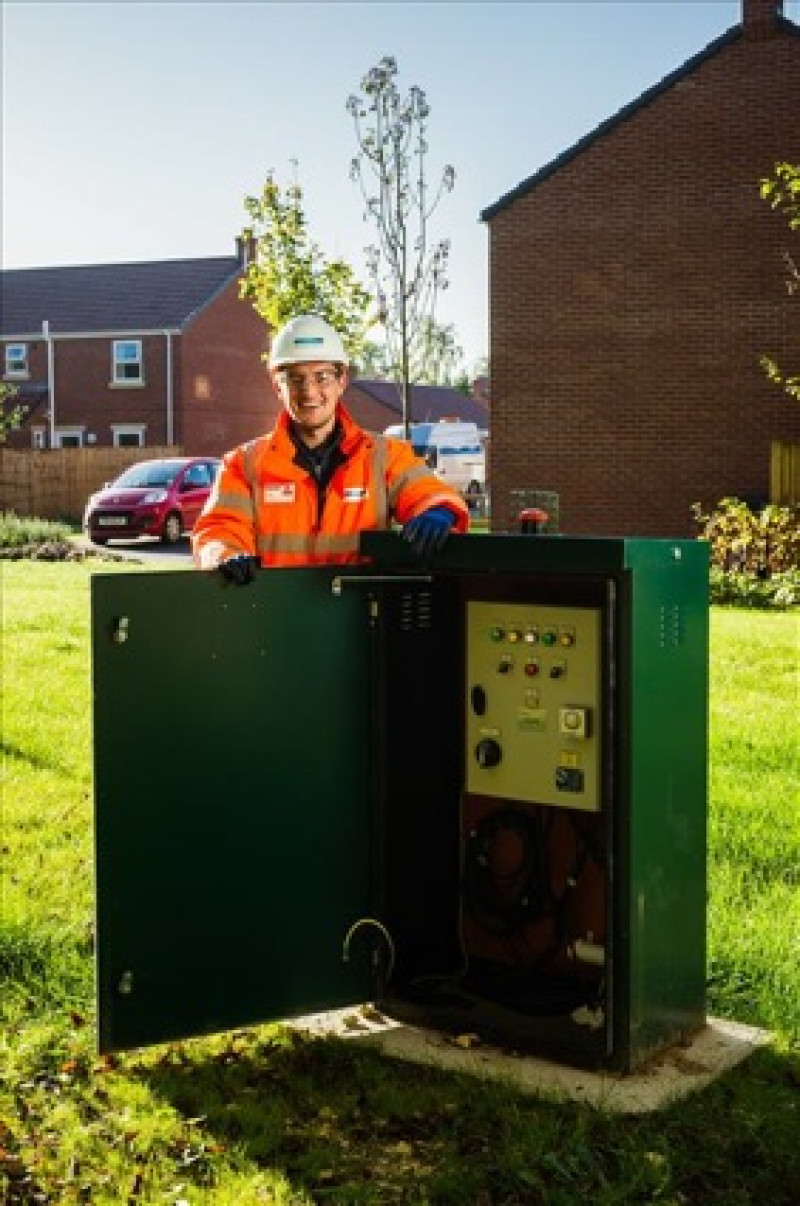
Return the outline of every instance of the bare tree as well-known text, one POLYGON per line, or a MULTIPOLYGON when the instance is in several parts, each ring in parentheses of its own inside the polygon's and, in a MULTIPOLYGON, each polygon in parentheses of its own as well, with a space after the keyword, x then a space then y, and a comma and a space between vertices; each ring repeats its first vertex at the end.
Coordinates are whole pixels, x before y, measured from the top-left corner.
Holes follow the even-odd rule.
POLYGON ((439 292, 447 286, 448 239, 429 244, 428 223, 444 192, 453 190, 455 169, 447 164, 435 189, 429 189, 426 174, 428 104, 424 91, 415 85, 403 99, 396 84, 397 62, 387 55, 362 78, 360 95, 351 95, 346 106, 354 121, 360 153, 351 162, 351 176, 360 186, 366 205, 365 220, 375 222, 378 242, 366 248, 368 272, 372 281, 386 335, 388 362, 397 366, 404 427, 408 436, 411 419, 409 386, 414 362, 418 360, 430 331, 439 292))

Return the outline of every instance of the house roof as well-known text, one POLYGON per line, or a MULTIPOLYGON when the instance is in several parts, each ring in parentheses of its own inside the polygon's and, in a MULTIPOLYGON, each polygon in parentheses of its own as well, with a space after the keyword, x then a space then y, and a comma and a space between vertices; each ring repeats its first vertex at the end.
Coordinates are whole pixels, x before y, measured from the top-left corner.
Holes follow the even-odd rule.
MULTIPOLYGON (((643 93, 635 100, 629 103, 531 176, 527 178, 480 213, 481 220, 487 222, 519 198, 525 195, 587 149, 602 137, 606 136, 688 76, 726 47, 742 38, 744 34, 743 26, 738 23, 643 93)), ((800 36, 800 26, 782 16, 776 16, 774 20, 777 30, 800 36)))
MULTIPOLYGON (((410 386, 410 409, 414 422, 433 421, 448 418, 474 422, 484 431, 489 426, 489 411, 486 404, 451 387, 414 384, 410 386)), ((360 378, 351 382, 349 389, 359 389, 388 410, 387 426, 402 421, 402 408, 399 386, 394 382, 360 378)), ((347 405, 347 394, 344 399, 347 405)))
POLYGON ((130 263, 4 270, 1 277, 2 303, 0 326, 4 339, 41 336, 43 322, 47 320, 51 333, 119 332, 124 333, 181 328, 241 271, 242 264, 237 256, 130 263))

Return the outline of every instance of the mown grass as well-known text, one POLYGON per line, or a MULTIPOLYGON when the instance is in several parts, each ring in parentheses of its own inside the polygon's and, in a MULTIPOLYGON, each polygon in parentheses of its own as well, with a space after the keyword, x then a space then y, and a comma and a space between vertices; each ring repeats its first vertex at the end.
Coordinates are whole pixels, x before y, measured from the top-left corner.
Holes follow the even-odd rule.
MULTIPOLYGON (((92 934, 88 646, 88 585, 92 564, 15 563, 3 566, 4 716, 3 903, 0 942, 4 1031, 0 1056, 0 1197, 11 1203, 110 1203, 236 1206, 248 1203, 493 1206, 654 1203, 787 1206, 800 1200, 800 960, 797 947, 800 930, 800 821, 797 797, 797 615, 713 610, 712 645, 709 967, 711 1012, 773 1029, 774 1043, 705 1091, 651 1116, 621 1119, 600 1109, 522 1096, 508 1087, 397 1063, 354 1043, 307 1039, 280 1027, 264 1027, 98 1060, 94 1052, 91 958, 92 934)), ((131 566, 105 564, 103 572, 130 572, 131 566)))

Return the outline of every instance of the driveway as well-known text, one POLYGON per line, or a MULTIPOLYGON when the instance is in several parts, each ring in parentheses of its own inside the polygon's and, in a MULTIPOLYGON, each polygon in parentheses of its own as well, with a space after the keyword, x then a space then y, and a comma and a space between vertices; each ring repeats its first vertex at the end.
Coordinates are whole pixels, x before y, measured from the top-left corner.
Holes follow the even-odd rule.
POLYGON ((171 568, 185 568, 191 564, 191 554, 189 540, 185 537, 174 544, 168 545, 153 537, 143 537, 128 541, 112 541, 105 545, 97 545, 82 536, 78 543, 84 548, 98 552, 107 552, 126 559, 141 563, 155 562, 171 568))

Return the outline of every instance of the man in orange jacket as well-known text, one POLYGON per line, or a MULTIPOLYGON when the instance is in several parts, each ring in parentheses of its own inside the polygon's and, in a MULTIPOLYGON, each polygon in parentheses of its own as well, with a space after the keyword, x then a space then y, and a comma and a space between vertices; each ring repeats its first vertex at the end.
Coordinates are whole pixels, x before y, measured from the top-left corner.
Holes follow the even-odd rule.
POLYGON ((314 314, 293 318, 274 337, 270 355, 270 375, 285 408, 273 430, 225 455, 212 493, 192 532, 194 562, 202 569, 218 569, 229 580, 242 586, 253 580, 257 566, 284 567, 357 562, 360 531, 387 529, 395 518, 413 549, 421 556, 440 550, 451 531, 466 532, 470 515, 462 497, 436 477, 405 441, 365 432, 353 420, 340 401, 347 385, 347 356, 338 332, 314 314))

